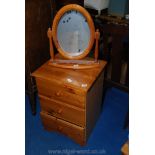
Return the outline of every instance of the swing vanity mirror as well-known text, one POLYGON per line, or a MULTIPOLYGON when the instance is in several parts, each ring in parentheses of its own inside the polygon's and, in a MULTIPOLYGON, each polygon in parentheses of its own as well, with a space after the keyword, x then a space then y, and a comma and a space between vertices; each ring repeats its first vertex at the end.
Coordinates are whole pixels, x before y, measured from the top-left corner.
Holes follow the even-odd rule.
POLYGON ((61 48, 61 51, 64 51, 63 55, 69 58, 79 57, 79 56, 83 55, 89 44, 90 36, 90 30, 87 21, 82 14, 76 11, 72 10, 64 14, 59 23, 57 29, 57 38, 61 48))
POLYGON ((65 6, 59 10, 55 17, 53 21, 52 30, 49 27, 47 34, 49 39, 50 47, 50 52, 51 58, 50 65, 53 65, 57 67, 68 68, 84 69, 87 68, 97 67, 99 62, 97 61, 98 55, 98 49, 99 31, 95 31, 95 29, 93 21, 89 13, 82 7, 78 5, 74 4, 70 4, 65 6), (96 40, 96 45, 95 49, 94 60, 85 60, 85 57, 88 55, 92 48, 95 40, 96 40), (54 44, 58 51, 64 59, 56 59, 54 55, 54 53, 52 39, 53 39, 54 44))
POLYGON ((50 53, 51 59, 45 63, 31 75, 35 77, 40 101, 41 110, 40 114, 42 123, 45 130, 52 131, 60 133, 69 137, 79 144, 83 146, 87 143, 89 137, 100 115, 102 102, 103 87, 105 66, 106 66, 106 62, 102 60, 98 60, 98 41, 100 36, 99 31, 95 31, 93 20, 89 14, 85 9, 78 5, 72 4, 73 5, 68 5, 62 8, 56 15, 53 22, 52 27, 48 29, 47 34, 49 39, 50 49, 50 53), (94 58, 87 57, 89 53, 92 49, 95 42, 94 58), (58 54, 54 54, 53 45, 57 48, 58 54))

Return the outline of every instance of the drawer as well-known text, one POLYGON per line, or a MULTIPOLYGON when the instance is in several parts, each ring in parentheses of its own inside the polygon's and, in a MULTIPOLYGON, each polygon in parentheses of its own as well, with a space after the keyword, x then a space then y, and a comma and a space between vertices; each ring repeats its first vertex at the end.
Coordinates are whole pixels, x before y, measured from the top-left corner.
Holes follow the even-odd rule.
POLYGON ((62 102, 51 99, 48 98, 42 95, 39 95, 41 107, 42 112, 43 111, 45 111, 54 116, 70 122, 80 126, 85 126, 85 110, 74 106, 69 105, 65 103, 62 103, 62 102))
POLYGON ((56 131, 62 133, 67 136, 71 138, 76 142, 82 145, 86 144, 85 143, 85 129, 81 127, 75 125, 65 121, 49 115, 43 112, 40 113, 42 121, 42 122, 44 126, 45 129, 51 131, 56 131))
POLYGON ((50 81, 39 78, 36 78, 38 91, 39 91, 39 94, 43 95, 49 98, 64 102, 69 104, 74 105, 78 107, 85 108, 85 103, 86 97, 81 95, 76 94, 74 90, 65 85, 63 86, 60 85, 50 81))

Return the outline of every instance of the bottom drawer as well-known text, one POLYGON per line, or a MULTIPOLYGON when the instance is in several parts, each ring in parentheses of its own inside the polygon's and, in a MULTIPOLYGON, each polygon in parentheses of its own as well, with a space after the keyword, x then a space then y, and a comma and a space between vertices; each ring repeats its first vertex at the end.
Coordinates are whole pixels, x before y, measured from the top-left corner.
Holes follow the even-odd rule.
POLYGON ((51 131, 56 131, 68 136, 69 137, 73 139, 73 140, 81 145, 84 145, 85 143, 85 129, 76 125, 70 123, 65 121, 52 116, 47 114, 48 113, 42 112, 40 113, 42 121, 42 122, 44 126, 45 129, 51 131))

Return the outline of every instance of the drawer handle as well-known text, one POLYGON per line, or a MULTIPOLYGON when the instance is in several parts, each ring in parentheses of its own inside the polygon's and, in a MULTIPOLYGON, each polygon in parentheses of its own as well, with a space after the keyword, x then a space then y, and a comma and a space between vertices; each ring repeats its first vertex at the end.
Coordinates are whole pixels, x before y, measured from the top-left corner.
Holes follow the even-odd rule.
POLYGON ((54 114, 52 113, 62 114, 62 109, 57 110, 57 111, 51 109, 47 111, 49 112, 47 113, 54 114))
POLYGON ((49 114, 53 114, 54 112, 54 110, 52 109, 48 109, 47 111, 49 114))
POLYGON ((70 88, 66 85, 64 85, 64 88, 70 88))
POLYGON ((62 92, 61 91, 57 91, 59 92, 56 92, 56 96, 59 96, 57 97, 62 96, 62 92))
POLYGON ((64 89, 65 88, 70 92, 75 94, 75 92, 70 86, 64 85, 64 89))
POLYGON ((63 128, 60 126, 58 127, 58 131, 62 131, 63 128))
POLYGON ((60 114, 62 114, 62 109, 59 109, 57 113, 60 114))

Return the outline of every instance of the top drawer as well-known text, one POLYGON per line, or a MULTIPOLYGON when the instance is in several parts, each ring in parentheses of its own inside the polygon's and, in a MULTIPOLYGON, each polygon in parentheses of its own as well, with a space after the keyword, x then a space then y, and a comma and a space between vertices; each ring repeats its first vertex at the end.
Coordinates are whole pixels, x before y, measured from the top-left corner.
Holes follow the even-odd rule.
POLYGON ((80 95, 76 94, 76 92, 72 89, 67 86, 66 85, 62 86, 53 82, 39 78, 36 78, 37 85, 39 93, 40 94, 48 97, 49 98, 61 101, 69 104, 74 105, 81 108, 85 108, 85 102, 86 98, 85 95, 80 95))

